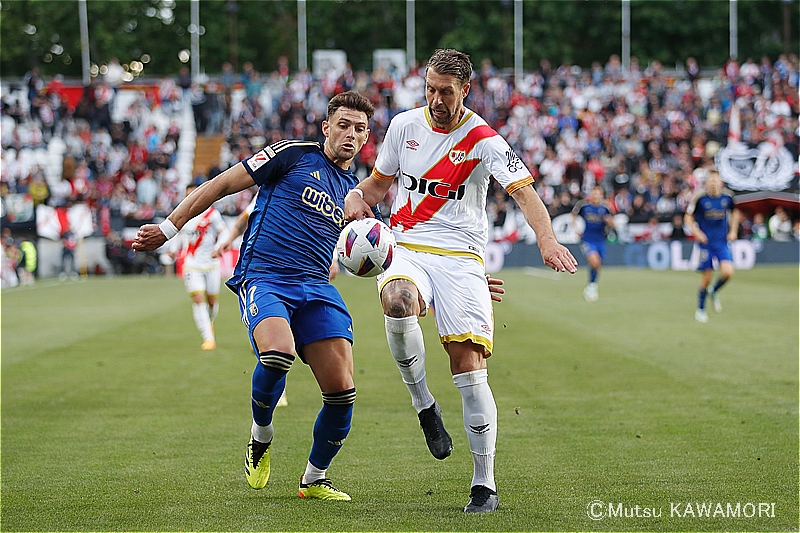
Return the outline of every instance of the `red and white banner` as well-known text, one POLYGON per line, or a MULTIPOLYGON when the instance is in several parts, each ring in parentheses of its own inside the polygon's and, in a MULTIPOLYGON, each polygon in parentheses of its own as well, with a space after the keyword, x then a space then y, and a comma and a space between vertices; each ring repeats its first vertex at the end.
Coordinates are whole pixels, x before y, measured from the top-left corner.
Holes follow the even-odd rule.
POLYGON ((71 231, 75 237, 82 238, 90 236, 94 231, 94 226, 90 209, 87 204, 76 204, 69 208, 54 208, 44 205, 37 205, 36 210, 36 219, 37 235, 53 240, 59 240, 66 231, 71 231))

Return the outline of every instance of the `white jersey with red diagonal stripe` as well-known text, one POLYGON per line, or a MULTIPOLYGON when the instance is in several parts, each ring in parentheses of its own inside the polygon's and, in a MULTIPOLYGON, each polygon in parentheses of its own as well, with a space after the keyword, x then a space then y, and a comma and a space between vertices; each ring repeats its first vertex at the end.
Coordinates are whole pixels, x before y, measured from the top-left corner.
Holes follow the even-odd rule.
POLYGON ((530 172, 504 139, 478 115, 467 109, 463 119, 450 131, 432 127, 427 106, 398 114, 391 122, 376 161, 373 176, 381 180, 398 179, 398 191, 392 207, 391 225, 398 243, 410 249, 446 255, 470 255, 483 259, 488 236, 488 219, 486 211, 486 198, 489 181, 493 176, 510 194, 534 182, 530 172))
POLYGON ((204 212, 186 223, 181 230, 183 239, 184 267, 192 269, 205 270, 219 267, 219 262, 217 258, 211 256, 220 234, 228 229, 218 210, 212 206, 204 212))

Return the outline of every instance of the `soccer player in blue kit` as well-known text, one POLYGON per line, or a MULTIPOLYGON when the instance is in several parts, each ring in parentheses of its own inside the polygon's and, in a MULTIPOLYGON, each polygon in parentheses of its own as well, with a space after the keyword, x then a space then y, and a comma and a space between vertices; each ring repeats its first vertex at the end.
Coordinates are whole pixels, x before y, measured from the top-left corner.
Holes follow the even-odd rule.
POLYGON ((581 240, 581 249, 590 267, 588 282, 583 293, 585 299, 590 302, 597 301, 599 297, 597 280, 605 254, 606 244, 606 227, 614 228, 614 225, 610 210, 605 203, 605 194, 603 188, 599 186, 594 186, 587 201, 583 200, 577 203, 573 209, 572 214, 574 228, 577 217, 581 217, 585 223, 584 231, 580 234, 581 240))
POLYGON ((299 494, 303 498, 351 500, 349 495, 333 486, 325 473, 349 433, 356 392, 353 379, 352 320, 338 290, 329 283, 329 267, 337 238, 345 224, 343 208, 345 195, 359 182, 349 167, 369 137, 369 122, 375 110, 369 100, 353 91, 332 97, 322 129, 326 142, 284 140, 267 147, 197 188, 181 202, 163 223, 142 225, 132 246, 137 251, 154 250, 173 237, 183 225, 223 197, 258 184, 257 202, 250 216, 238 263, 227 286, 239 295, 242 320, 248 328, 250 340, 258 359, 252 380, 252 428, 245 459, 245 476, 252 489, 264 488, 270 475, 270 449, 273 438, 273 411, 284 389, 287 374, 297 354, 310 367, 320 387, 323 404, 313 428, 313 442, 305 472, 300 479, 299 494))
POLYGON ((707 296, 711 297, 716 312, 722 312, 722 306, 718 296, 718 291, 734 275, 734 269, 731 251, 728 242, 736 239, 739 222, 739 211, 735 209, 733 197, 724 188, 723 181, 717 171, 710 171, 705 182, 705 191, 696 197, 687 208, 685 220, 699 246, 700 254, 698 269, 701 273, 701 282, 698 295, 698 306, 695 313, 695 319, 701 323, 708 322, 708 317, 705 305, 707 296), (720 273, 715 285, 709 288, 713 272, 713 261, 716 257, 720 273))

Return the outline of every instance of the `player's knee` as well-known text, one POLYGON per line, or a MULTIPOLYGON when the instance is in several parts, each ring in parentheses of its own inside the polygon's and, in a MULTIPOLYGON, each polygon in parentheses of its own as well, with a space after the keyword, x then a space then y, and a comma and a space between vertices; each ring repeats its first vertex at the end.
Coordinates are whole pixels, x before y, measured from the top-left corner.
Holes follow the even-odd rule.
POLYGON ((721 273, 720 271, 721 277, 722 277, 727 280, 733 277, 734 275, 735 270, 731 264, 725 264, 721 269, 721 273))
POLYGON ((419 298, 414 285, 408 282, 400 283, 390 282, 383 290, 381 294, 381 299, 383 310, 385 315, 393 318, 403 318, 411 316, 415 316, 419 314, 420 306, 419 298))
POLYGON ((354 386, 352 388, 338 392, 332 393, 321 392, 323 403, 330 406, 347 407, 354 405, 356 398, 356 390, 354 386))
POLYGON ((270 350, 265 352, 260 353, 258 358, 261 365, 275 372, 286 374, 289 370, 294 362, 295 356, 291 354, 275 350, 270 350))
POLYGON ((389 294, 382 294, 381 302, 385 316, 393 318, 403 318, 411 316, 415 316, 412 307, 408 298, 399 293, 394 292, 389 294))

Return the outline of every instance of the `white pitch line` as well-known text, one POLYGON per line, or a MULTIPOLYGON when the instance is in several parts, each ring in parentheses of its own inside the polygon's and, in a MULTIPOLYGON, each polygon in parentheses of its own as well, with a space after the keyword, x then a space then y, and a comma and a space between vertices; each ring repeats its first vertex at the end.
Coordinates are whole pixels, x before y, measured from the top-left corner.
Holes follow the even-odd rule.
POLYGON ((529 267, 524 267, 524 273, 535 277, 539 277, 554 280, 559 281, 563 278, 560 273, 553 271, 549 269, 529 267))

